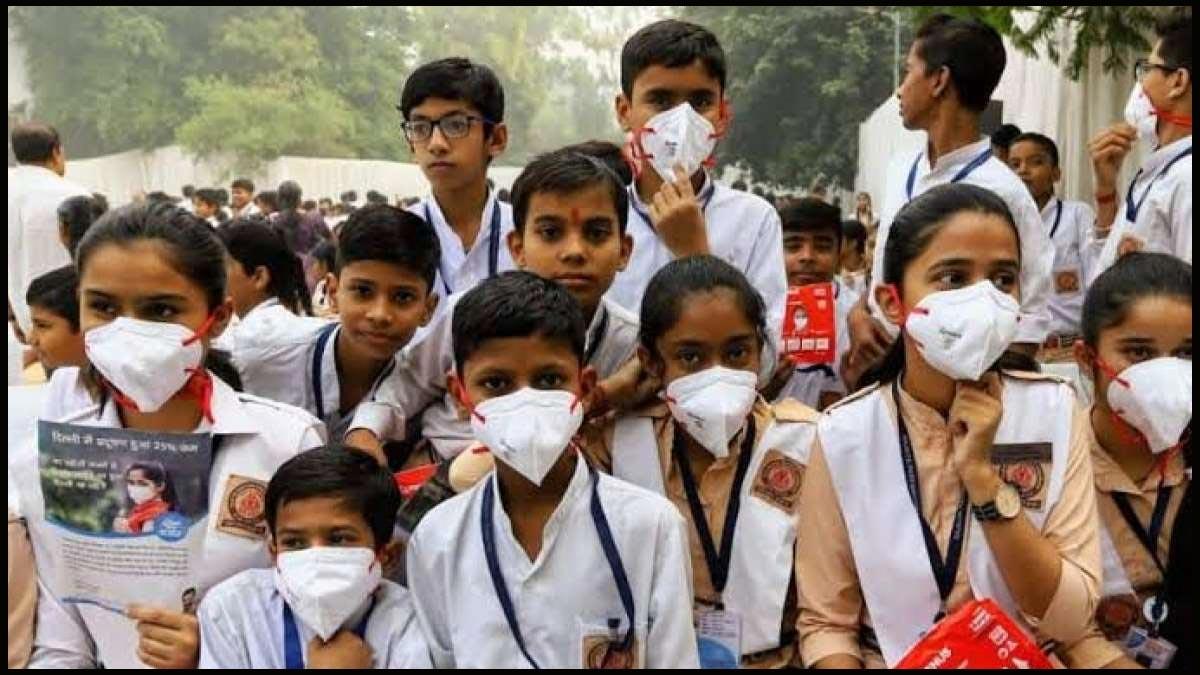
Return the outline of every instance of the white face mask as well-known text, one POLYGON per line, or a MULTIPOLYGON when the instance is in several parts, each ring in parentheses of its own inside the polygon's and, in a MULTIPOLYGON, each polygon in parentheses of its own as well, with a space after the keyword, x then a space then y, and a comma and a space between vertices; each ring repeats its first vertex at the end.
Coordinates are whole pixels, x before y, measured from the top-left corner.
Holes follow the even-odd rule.
POLYGON ((921 300, 907 317, 904 329, 915 342, 922 356, 930 366, 955 380, 978 381, 1015 339, 1020 305, 1016 299, 998 290, 991 281, 984 280, 965 288, 932 293, 921 300))
POLYGON ((645 153, 645 157, 664 181, 674 181, 674 167, 680 164, 689 176, 693 175, 712 154, 716 143, 715 129, 709 121, 701 115, 687 102, 652 117, 642 129, 635 132, 635 141, 645 153))
POLYGON ((484 401, 475 407, 471 416, 471 425, 477 439, 485 445, 495 457, 533 483, 539 486, 578 430, 583 420, 583 408, 575 394, 560 390, 539 390, 526 387, 514 393, 484 401))
POLYGON ((128 486, 128 493, 131 499, 134 503, 139 505, 151 499, 155 496, 155 490, 153 486, 135 485, 128 486))
POLYGON ((1111 410, 1123 420, 1141 433, 1153 454, 1161 453, 1177 445, 1192 416, 1192 365, 1190 361, 1174 357, 1162 357, 1141 362, 1130 366, 1113 378, 1107 389, 1107 401, 1111 410))
POLYGON ((200 367, 203 354, 203 346, 190 328, 174 323, 144 321, 126 317, 120 317, 109 323, 88 331, 84 334, 86 355, 89 361, 112 386, 136 404, 139 412, 153 412, 158 410, 186 384, 191 374, 187 371, 200 367))
POLYGON ((295 615, 324 641, 328 641, 363 604, 380 584, 382 567, 371 549, 360 547, 314 547, 302 550, 278 553, 275 571, 275 586, 295 615))
POLYGON ((743 427, 757 397, 756 385, 759 377, 754 373, 717 366, 675 380, 666 387, 665 397, 673 418, 686 430, 689 435, 717 458, 727 457, 729 453, 728 444, 743 427))
POLYGON ((1136 129, 1139 140, 1152 144, 1157 146, 1157 115, 1153 104, 1140 83, 1135 83, 1131 92, 1124 111, 1125 121, 1136 129))

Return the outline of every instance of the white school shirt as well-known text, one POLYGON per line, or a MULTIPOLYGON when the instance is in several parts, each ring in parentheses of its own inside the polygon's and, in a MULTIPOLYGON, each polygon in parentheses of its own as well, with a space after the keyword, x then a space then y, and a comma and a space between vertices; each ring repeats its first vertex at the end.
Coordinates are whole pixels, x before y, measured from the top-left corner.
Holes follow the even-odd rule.
MULTIPOLYGON (((703 208, 709 251, 741 271, 763 298, 767 309, 767 321, 771 355, 777 354, 787 294, 787 283, 782 242, 781 221, 777 211, 763 199, 753 194, 735 190, 714 181, 706 175, 705 184, 696 196, 703 208)), ((618 273, 606 296, 639 317, 642 299, 652 277, 676 257, 661 240, 651 225, 647 207, 632 186, 629 191, 628 233, 634 240, 632 255, 626 269, 618 273)), ((774 359, 764 357, 764 364, 774 365, 774 359)))
MULTIPOLYGON (((498 563, 528 650, 542 668, 581 668, 584 637, 607 632, 608 619, 619 619, 619 635, 624 635, 629 623, 590 511, 592 488, 590 471, 581 457, 560 504, 545 525, 538 559, 531 562, 513 534, 494 473, 469 490, 432 509, 419 524, 407 549, 407 575, 415 609, 436 668, 530 668, 510 630, 490 576, 483 547, 481 505, 484 486, 490 483, 495 491, 494 529, 498 563)), ((698 668, 697 644, 692 621, 692 583, 685 521, 671 503, 661 496, 602 474, 596 487, 633 595, 638 661, 647 668, 698 668)))
MULTIPOLYGON (((1027 188, 1010 168, 993 156, 959 181, 991 190, 1005 202, 1014 218, 1020 238, 1021 268, 1020 274, 1021 296, 1021 310, 1015 343, 1043 343, 1050 331, 1051 314, 1048 305, 1053 288, 1052 271, 1054 260, 1054 248, 1042 223, 1038 208, 1027 188)), ((894 158, 889 167, 885 202, 877 233, 876 254, 873 258, 871 289, 867 299, 876 317, 894 337, 899 329, 884 318, 875 299, 874 289, 883 284, 883 255, 892 223, 897 213, 908 203, 907 182, 915 160, 917 167, 913 183, 912 198, 916 197, 934 187, 950 183, 957 174, 990 147, 990 139, 984 139, 937 158, 936 167, 930 167, 926 150, 922 149, 919 156, 905 155, 894 158)))
POLYGON ((841 376, 841 364, 843 356, 850 350, 850 340, 848 322, 849 313, 861 297, 836 279, 833 283, 835 291, 835 349, 834 362, 828 365, 828 369, 813 365, 799 365, 776 398, 775 403, 790 398, 803 403, 814 410, 818 409, 820 395, 826 391, 846 395, 846 388, 841 376))
MULTIPOLYGON (((453 395, 447 391, 447 373, 454 368, 452 325, 454 309, 465 293, 458 293, 447 299, 445 312, 433 319, 424 335, 419 335, 405 348, 393 373, 381 382, 373 399, 360 404, 349 428, 367 428, 382 440, 403 438, 408 420, 421 416, 422 436, 430 441, 443 458, 453 458, 475 440, 468 420, 461 420, 453 395)), ((626 309, 604 296, 588 328, 585 350, 586 365, 595 367, 601 380, 609 377, 636 354, 639 328, 637 318, 626 309)))
POLYGON ((19 325, 27 335, 31 327, 30 311, 24 299, 30 283, 40 275, 71 263, 70 254, 59 238, 58 207, 68 198, 79 196, 90 196, 90 192, 81 186, 63 178, 49 169, 34 165, 19 165, 10 169, 8 175, 8 296, 19 325))
POLYGON ((1113 264, 1123 241, 1130 237, 1133 245, 1141 250, 1170 254, 1190 264, 1192 259, 1192 158, 1190 154, 1179 157, 1192 148, 1192 137, 1188 136, 1156 150, 1146 161, 1130 187, 1120 197, 1116 219, 1101 253, 1095 272, 1097 276, 1113 264), (1131 197, 1137 219, 1132 221, 1128 218, 1131 197))
POLYGON ((514 229, 511 205, 498 200, 496 191, 489 191, 481 218, 479 231, 469 251, 465 250, 461 239, 448 223, 435 197, 430 195, 407 210, 428 221, 437 234, 441 249, 441 256, 433 289, 443 300, 454 293, 468 290, 489 277, 490 262, 493 255, 492 241, 495 241, 496 274, 514 269, 514 263, 507 247, 507 235, 514 229), (494 236, 491 230, 494 211, 499 208, 498 231, 494 236))
POLYGON ((232 218, 245 218, 258 215, 261 215, 261 211, 257 205, 252 200, 244 207, 240 210, 236 209, 231 206, 230 210, 232 218))
POLYGON ((272 297, 255 306, 235 324, 229 326, 223 334, 213 341, 213 346, 228 351, 242 381, 244 391, 269 399, 310 410, 307 390, 299 385, 300 371, 297 365, 311 349, 316 333, 330 322, 326 319, 298 316, 282 305, 277 298, 272 297))
MULTIPOLYGON (((265 486, 279 466, 301 452, 325 444, 323 425, 304 411, 250 395, 238 393, 213 375, 212 424, 202 419, 194 433, 211 433, 221 439, 213 459, 209 485, 209 512, 195 582, 201 597, 211 587, 242 570, 270 565, 265 539, 218 528, 218 513, 235 476, 251 479, 265 486)), ((42 584, 39 599, 39 616, 30 666, 58 668, 91 668, 102 662, 108 668, 145 668, 136 657, 137 635, 134 622, 108 610, 89 605, 64 605, 42 584)), ((80 408, 79 368, 63 368, 55 371, 50 383, 50 393, 42 418, 51 421, 117 429, 122 426, 116 405, 110 396, 102 406, 94 401, 80 408)), ((44 516, 45 507, 40 485, 36 439, 30 439, 9 464, 21 489, 20 502, 37 560, 43 565, 54 553, 54 539, 44 516)))
POLYGON ((1041 214, 1045 230, 1054 245, 1055 255, 1053 270, 1053 281, 1049 306, 1051 314, 1051 335, 1079 335, 1082 307, 1087 288, 1086 280, 1091 277, 1103 243, 1094 238, 1095 215, 1091 208, 1083 202, 1065 200, 1055 197, 1048 201, 1041 214))
MULTIPOLYGON (((273 569, 248 569, 213 587, 200 605, 197 614, 200 625, 201 637, 199 669, 282 669, 286 667, 283 632, 283 599, 275 586, 273 569)), ((373 595, 375 601, 362 638, 373 652, 373 669, 426 669, 432 666, 424 639, 416 622, 408 592, 403 587, 384 579, 373 595)), ((316 634, 296 615, 297 630, 303 658, 307 663, 307 646, 316 634)), ((355 627, 360 623, 371 603, 368 599, 345 623, 345 627, 355 627)))

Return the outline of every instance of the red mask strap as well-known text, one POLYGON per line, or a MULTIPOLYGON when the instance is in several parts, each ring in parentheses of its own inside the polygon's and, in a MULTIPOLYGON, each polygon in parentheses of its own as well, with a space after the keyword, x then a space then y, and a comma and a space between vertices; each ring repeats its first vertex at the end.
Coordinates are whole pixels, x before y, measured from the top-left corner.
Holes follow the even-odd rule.
POLYGON ((478 419, 482 423, 486 424, 486 418, 477 412, 475 405, 471 402, 464 386, 460 382, 456 388, 455 394, 464 407, 466 407, 470 415, 478 419))
POLYGON ((212 410, 212 402, 214 387, 211 375, 204 368, 192 368, 188 370, 191 374, 183 389, 184 392, 199 402, 204 417, 211 425, 214 421, 212 410))
POLYGON ((1171 124, 1177 126, 1191 129, 1192 125, 1192 120, 1191 116, 1178 115, 1162 109, 1155 108, 1155 114, 1160 120, 1171 124))
POLYGON ((184 341, 182 345, 187 346, 207 336, 208 333, 215 322, 216 316, 215 312, 208 316, 204 322, 196 330, 193 336, 184 341))
POLYGON ((1097 355, 1095 355, 1093 360, 1097 368, 1103 372, 1108 377, 1112 380, 1119 383, 1127 388, 1130 388, 1128 381, 1120 377, 1118 372, 1097 355))
POLYGON ((102 385, 109 391, 112 396, 114 401, 120 406, 128 410, 135 412, 140 412, 135 402, 121 392, 106 379, 101 378, 102 385))

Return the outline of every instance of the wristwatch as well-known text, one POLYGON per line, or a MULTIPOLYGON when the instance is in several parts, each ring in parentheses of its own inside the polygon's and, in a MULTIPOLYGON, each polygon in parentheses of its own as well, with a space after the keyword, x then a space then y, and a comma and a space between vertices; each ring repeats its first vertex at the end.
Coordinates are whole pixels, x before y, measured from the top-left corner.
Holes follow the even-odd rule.
POLYGON ((984 522, 1013 519, 1020 513, 1021 507, 1020 496, 1016 489, 1007 483, 1002 482, 999 487, 993 500, 981 505, 972 504, 972 511, 977 520, 984 522))

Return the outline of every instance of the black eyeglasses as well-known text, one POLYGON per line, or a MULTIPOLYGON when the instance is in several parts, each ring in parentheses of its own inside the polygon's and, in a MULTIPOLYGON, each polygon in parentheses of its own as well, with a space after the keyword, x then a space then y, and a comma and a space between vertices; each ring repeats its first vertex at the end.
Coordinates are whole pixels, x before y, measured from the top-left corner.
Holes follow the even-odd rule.
POLYGON ((1135 79, 1140 82, 1146 77, 1150 70, 1155 69, 1161 70, 1165 73, 1170 73, 1182 69, 1182 66, 1175 66, 1150 62, 1148 58, 1140 58, 1135 61, 1134 68, 1135 79))
POLYGON ((459 113, 453 113, 436 120, 429 120, 421 119, 402 122, 401 126, 408 141, 414 143, 430 140, 435 126, 440 129, 443 135, 449 139, 457 139, 465 137, 469 134, 472 122, 479 122, 486 125, 495 123, 482 117, 459 113))

